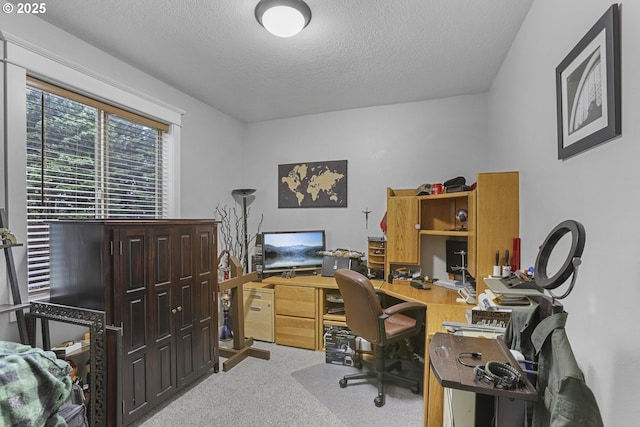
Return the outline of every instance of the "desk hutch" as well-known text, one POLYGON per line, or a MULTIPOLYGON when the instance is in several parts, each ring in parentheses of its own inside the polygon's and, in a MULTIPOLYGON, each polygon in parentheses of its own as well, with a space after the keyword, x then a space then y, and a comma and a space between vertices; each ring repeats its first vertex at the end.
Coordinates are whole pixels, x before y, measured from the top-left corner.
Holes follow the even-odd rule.
POLYGON ((467 240, 468 257, 467 262, 469 273, 477 279, 478 293, 483 292, 485 288, 482 278, 491 275, 497 249, 502 253, 513 248, 513 239, 519 236, 519 172, 478 173, 475 190, 470 191, 432 195, 416 196, 416 189, 387 189, 387 239, 385 271, 389 274, 395 266, 419 265, 421 260, 421 251, 434 242, 433 236, 439 236, 467 240), (461 224, 456 218, 456 212, 460 209, 467 209, 469 215, 466 230, 460 230, 461 224))

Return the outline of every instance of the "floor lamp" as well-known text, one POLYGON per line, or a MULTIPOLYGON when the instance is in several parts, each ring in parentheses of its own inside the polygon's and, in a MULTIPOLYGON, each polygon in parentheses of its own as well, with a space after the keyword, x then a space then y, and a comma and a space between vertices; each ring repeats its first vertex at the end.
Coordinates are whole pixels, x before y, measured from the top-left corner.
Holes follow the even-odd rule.
POLYGON ((247 197, 255 193, 256 189, 232 189, 232 195, 242 197, 243 213, 244 239, 244 271, 249 273, 248 250, 248 242, 247 219, 247 197))

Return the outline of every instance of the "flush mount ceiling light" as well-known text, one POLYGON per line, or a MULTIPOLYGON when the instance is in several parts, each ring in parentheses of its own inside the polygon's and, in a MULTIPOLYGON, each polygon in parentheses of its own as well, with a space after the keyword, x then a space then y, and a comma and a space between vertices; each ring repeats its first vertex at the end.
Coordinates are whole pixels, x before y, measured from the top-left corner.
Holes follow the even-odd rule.
POLYGON ((311 19, 311 11, 308 5, 302 0, 261 0, 257 5, 255 9, 255 15, 258 22, 269 32, 279 37, 290 37, 299 33, 303 28, 307 26, 311 19))

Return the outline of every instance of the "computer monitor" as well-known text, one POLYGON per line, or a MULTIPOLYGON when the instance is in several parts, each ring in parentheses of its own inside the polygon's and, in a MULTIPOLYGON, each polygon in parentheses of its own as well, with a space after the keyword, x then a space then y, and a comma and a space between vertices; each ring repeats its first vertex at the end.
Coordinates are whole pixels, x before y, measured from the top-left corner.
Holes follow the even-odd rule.
POLYGON ((325 230, 313 230, 311 231, 284 231, 266 232, 262 233, 263 271, 265 274, 280 272, 293 269, 297 271, 310 271, 318 270, 322 267, 323 259, 323 253, 326 249, 325 236, 325 230))

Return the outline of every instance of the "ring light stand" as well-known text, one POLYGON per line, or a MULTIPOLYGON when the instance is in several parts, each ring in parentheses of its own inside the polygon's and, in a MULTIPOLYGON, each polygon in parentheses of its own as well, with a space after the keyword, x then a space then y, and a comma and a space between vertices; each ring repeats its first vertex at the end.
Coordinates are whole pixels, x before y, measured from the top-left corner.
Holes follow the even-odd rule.
POLYGON ((551 314, 562 312, 564 306, 556 301, 562 299, 569 295, 573 288, 577 279, 578 268, 581 264, 581 258, 584 248, 586 236, 585 230, 582 224, 574 220, 566 220, 556 226, 547 237, 541 246, 535 264, 535 282, 539 289, 550 296, 544 295, 541 302, 541 314, 543 318, 551 314), (549 277, 547 271, 548 262, 559 240, 567 233, 570 233, 571 241, 571 247, 561 267, 553 276, 549 277), (558 296, 551 291, 564 283, 571 276, 573 277, 568 289, 562 295, 558 296))

